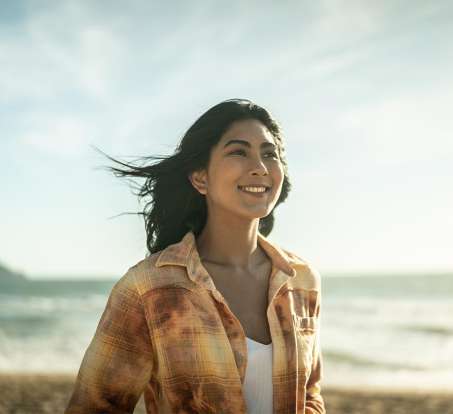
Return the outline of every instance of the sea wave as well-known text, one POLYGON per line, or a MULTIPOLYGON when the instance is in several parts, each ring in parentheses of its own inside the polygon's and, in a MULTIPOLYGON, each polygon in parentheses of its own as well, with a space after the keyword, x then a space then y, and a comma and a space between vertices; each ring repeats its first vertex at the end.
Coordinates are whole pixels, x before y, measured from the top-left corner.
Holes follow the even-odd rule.
POLYGON ((424 371, 429 369, 428 367, 420 365, 404 363, 381 361, 359 356, 355 354, 334 350, 324 349, 322 352, 324 358, 327 363, 331 362, 333 364, 344 363, 353 366, 365 368, 377 368, 375 367, 391 370, 398 369, 402 369, 414 371, 424 371))
MULTIPOLYGON (((336 386, 362 384, 402 387, 406 385, 443 388, 453 387, 453 302, 445 294, 448 290, 448 279, 442 279, 442 290, 434 283, 434 293, 429 291, 431 280, 427 275, 427 281, 419 282, 415 290, 406 289, 411 279, 400 280, 402 294, 398 297, 388 284, 382 286, 376 277, 366 286, 368 282, 365 277, 358 281, 353 278, 345 278, 335 281, 335 289, 329 288, 329 280, 325 278, 320 329, 321 347, 324 363, 324 384, 336 386), (378 294, 372 294, 378 288, 378 294)), ((76 373, 106 305, 113 282, 61 282, 32 283, 26 290, 0 294, 0 372, 21 372, 40 373, 53 372, 76 373)))
POLYGON ((410 332, 418 332, 424 334, 430 334, 444 336, 453 336, 453 327, 449 326, 429 325, 407 325, 400 328, 410 332))

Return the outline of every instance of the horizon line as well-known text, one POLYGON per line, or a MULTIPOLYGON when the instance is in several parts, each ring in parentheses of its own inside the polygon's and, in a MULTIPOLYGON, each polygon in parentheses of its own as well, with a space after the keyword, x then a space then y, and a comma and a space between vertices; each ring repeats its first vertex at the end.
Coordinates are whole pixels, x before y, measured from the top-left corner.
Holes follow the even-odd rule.
MULTIPOLYGON (((428 274, 435 275, 449 275, 453 276, 453 269, 435 270, 423 269, 409 270, 411 269, 403 270, 327 270, 321 271, 317 269, 321 275, 322 278, 327 277, 349 277, 372 276, 381 276, 385 277, 392 276, 419 276, 428 274)), ((30 281, 39 280, 65 280, 69 281, 74 280, 91 280, 102 281, 117 280, 124 275, 116 276, 109 274, 73 274, 69 273, 59 274, 44 274, 40 273, 32 276, 24 275, 25 278, 30 281)))

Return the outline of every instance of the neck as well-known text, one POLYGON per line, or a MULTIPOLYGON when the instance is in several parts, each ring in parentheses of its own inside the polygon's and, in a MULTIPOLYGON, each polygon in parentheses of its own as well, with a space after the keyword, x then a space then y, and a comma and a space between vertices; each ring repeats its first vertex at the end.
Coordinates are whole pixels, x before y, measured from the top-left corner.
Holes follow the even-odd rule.
POLYGON ((258 229, 259 219, 247 220, 229 217, 228 222, 217 213, 214 217, 208 217, 206 224, 196 241, 199 254, 202 261, 222 266, 237 271, 251 271, 266 260, 267 256, 258 243, 258 229))

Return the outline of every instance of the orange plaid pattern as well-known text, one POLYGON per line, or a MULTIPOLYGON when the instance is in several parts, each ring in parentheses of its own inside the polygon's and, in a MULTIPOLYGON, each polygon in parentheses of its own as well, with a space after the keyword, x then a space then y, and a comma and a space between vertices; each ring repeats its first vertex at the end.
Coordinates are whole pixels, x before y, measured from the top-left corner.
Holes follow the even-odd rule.
MULTIPOLYGON (((130 268, 114 285, 92 340, 86 351, 80 367, 74 389, 64 414, 132 413, 142 393, 148 414, 192 413, 221 414, 245 414, 247 409, 242 390, 247 362, 247 350, 245 334, 240 322, 233 314, 200 260, 193 231, 189 231, 179 242, 151 255, 130 268)), ((319 342, 321 291, 319 273, 298 256, 280 248, 258 232, 258 242, 272 261, 272 271, 269 282, 267 317, 273 344, 273 414, 320 414, 326 412, 321 392, 322 360, 319 342)))

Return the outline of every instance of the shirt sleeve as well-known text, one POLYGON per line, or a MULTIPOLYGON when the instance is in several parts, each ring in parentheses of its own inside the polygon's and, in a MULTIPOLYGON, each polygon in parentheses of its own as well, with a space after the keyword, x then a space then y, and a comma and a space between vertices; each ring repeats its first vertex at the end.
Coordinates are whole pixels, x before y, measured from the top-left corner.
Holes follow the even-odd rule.
POLYGON ((131 268, 113 287, 94 335, 84 355, 76 380, 73 392, 64 414, 94 414, 98 413, 109 414, 133 413, 135 407, 146 385, 151 379, 154 365, 152 344, 141 298, 136 289, 133 268, 131 268))
POLYGON ((320 385, 322 377, 323 364, 321 351, 319 345, 319 333, 317 332, 314 345, 313 356, 313 361, 311 373, 307 383, 306 403, 305 414, 325 414, 326 412, 325 406, 323 398, 321 394, 321 385, 320 385))
POLYGON ((316 271, 319 287, 318 302, 316 305, 316 309, 315 313, 318 318, 318 327, 316 331, 313 352, 313 359, 311 373, 307 383, 306 402, 305 414, 326 414, 325 402, 321 393, 321 380, 323 377, 323 362, 320 344, 320 328, 321 296, 321 283, 319 273, 316 271))

